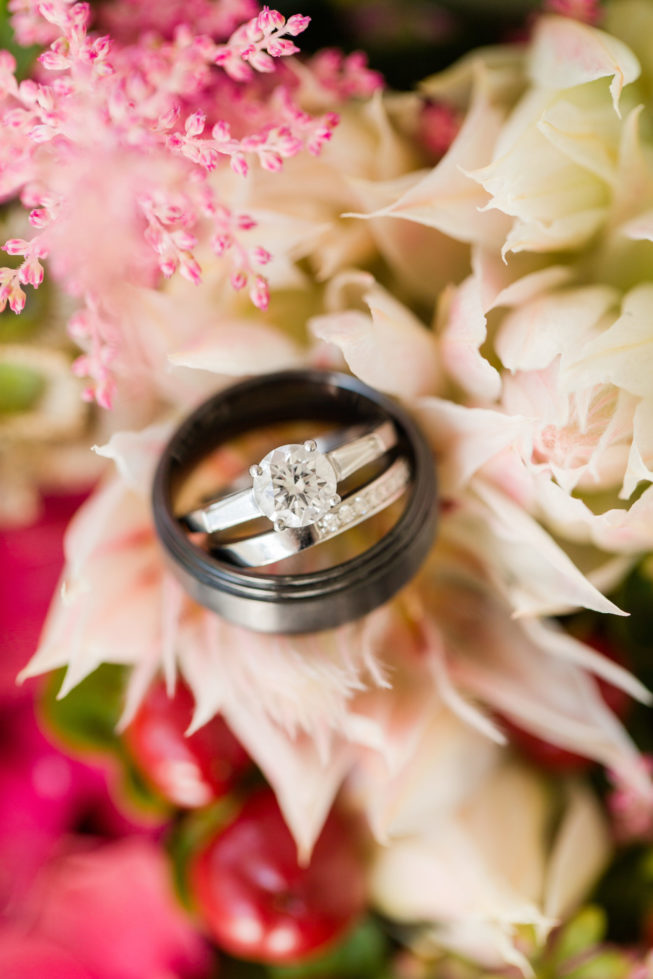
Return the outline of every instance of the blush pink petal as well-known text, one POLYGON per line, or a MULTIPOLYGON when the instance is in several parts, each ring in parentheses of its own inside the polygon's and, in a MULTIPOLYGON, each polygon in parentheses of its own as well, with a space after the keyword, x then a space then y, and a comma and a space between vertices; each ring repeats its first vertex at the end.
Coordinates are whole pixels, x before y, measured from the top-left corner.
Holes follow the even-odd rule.
POLYGON ((625 44, 613 36, 597 29, 567 18, 551 16, 540 18, 534 35, 530 57, 530 72, 534 82, 544 88, 561 89, 584 84, 602 78, 611 78, 610 87, 614 108, 618 112, 619 100, 623 87, 637 79, 641 70, 637 58, 625 44))
POLYGON ((342 352, 351 370, 366 383, 392 394, 410 398, 433 392, 438 382, 437 348, 433 336, 411 312, 370 278, 368 283, 361 281, 361 301, 369 308, 369 315, 350 309, 312 318, 309 325, 312 333, 320 339, 337 345, 342 352))
POLYGON ((483 355, 480 350, 487 336, 487 324, 480 293, 479 283, 474 277, 470 277, 457 287, 450 287, 444 295, 444 321, 440 336, 439 349, 443 365, 453 380, 469 395, 475 400, 489 402, 496 400, 501 393, 501 376, 483 355))
POLYGON ((490 85, 479 68, 474 98, 460 130, 449 150, 433 170, 425 174, 392 203, 367 215, 360 214, 355 216, 374 218, 384 216, 416 222, 438 230, 458 241, 483 243, 489 246, 500 244, 510 226, 504 215, 485 210, 489 197, 467 173, 488 163, 504 117, 503 111, 491 97, 490 85))
POLYGON ((34 910, 40 935, 68 951, 97 979, 170 979, 171 975, 194 977, 204 975, 210 964, 208 948, 175 896, 166 859, 159 845, 143 838, 129 838, 71 852, 49 866, 34 894, 34 910))
POLYGON ((0 973, 4 979, 57 979, 96 979, 75 956, 59 946, 56 942, 45 939, 33 932, 7 926, 0 929, 0 973))

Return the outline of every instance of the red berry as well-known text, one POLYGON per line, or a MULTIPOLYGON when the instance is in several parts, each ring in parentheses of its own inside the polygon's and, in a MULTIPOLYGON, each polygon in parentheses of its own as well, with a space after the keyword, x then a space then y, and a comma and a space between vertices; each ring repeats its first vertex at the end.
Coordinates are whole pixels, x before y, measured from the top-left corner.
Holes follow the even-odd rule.
MULTIPOLYGON (((511 740, 528 759, 551 771, 566 773, 578 773, 586 770, 594 764, 593 760, 550 743, 526 731, 507 718, 502 717, 502 722, 511 740)), ((620 718, 625 718, 629 704, 628 694, 598 676, 597 684, 602 697, 607 706, 620 718)), ((586 641, 589 645, 611 660, 623 666, 623 658, 604 637, 597 635, 586 641)))
POLYGON ((155 788, 169 801, 183 808, 194 808, 207 805, 224 795, 232 788, 242 773, 252 765, 249 757, 221 717, 215 717, 190 737, 185 734, 193 714, 193 696, 185 685, 178 683, 173 697, 169 699, 163 682, 158 682, 151 687, 133 721, 125 731, 124 739, 135 762, 155 788))
POLYGON ((360 840, 351 822, 335 811, 330 814, 315 847, 310 864, 304 868, 298 863, 295 843, 284 821, 273 793, 266 788, 248 799, 233 822, 212 839, 194 859, 190 869, 190 884, 199 908, 216 942, 231 955, 271 963, 291 963, 301 961, 338 939, 364 911, 366 894, 360 840))

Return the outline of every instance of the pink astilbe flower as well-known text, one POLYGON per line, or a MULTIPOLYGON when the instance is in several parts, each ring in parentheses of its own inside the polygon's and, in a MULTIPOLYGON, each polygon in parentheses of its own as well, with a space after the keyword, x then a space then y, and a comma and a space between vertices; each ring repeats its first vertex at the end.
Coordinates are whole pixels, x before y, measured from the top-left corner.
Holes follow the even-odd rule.
MULTIPOLYGON (((120 297, 127 283, 151 287, 177 271, 195 284, 203 277, 197 250, 212 240, 213 250, 231 266, 231 285, 238 290, 247 287, 251 301, 262 310, 268 304, 269 290, 262 268, 270 259, 267 250, 246 240, 257 224, 251 216, 234 213, 210 174, 224 164, 244 178, 254 163, 274 173, 286 159, 306 150, 318 155, 339 120, 333 111, 315 119, 295 104, 289 88, 297 84, 288 73, 282 85, 262 84, 257 75, 274 73, 277 61, 298 52, 291 39, 305 30, 310 19, 298 14, 287 19, 267 6, 220 44, 180 23, 168 42, 150 33, 123 45, 90 30, 89 5, 56 0, 46 3, 15 3, 13 13, 20 36, 52 41, 39 60, 43 69, 57 74, 51 82, 31 80, 16 84, 14 59, 4 53, 0 66, 1 194, 8 198, 19 193, 37 233, 31 240, 10 239, 4 250, 24 258, 19 268, 0 268, 0 304, 20 313, 25 304, 25 284, 37 288, 44 276, 40 260, 50 255, 51 269, 69 293, 82 298, 87 307, 71 323, 71 332, 86 350, 75 369, 91 378, 86 394, 105 406, 112 404, 116 352, 126 347, 120 297)), ((232 3, 225 25, 237 10, 232 3)))
POLYGON ((308 63, 314 77, 324 89, 334 94, 341 100, 352 98, 365 98, 383 88, 384 83, 382 75, 368 67, 367 56, 362 52, 357 51, 347 55, 336 49, 325 49, 315 54, 308 63))
POLYGON ((239 25, 256 15, 258 8, 257 0, 221 0, 217 3, 210 0, 157 0, 156 4, 144 3, 140 0, 113 0, 113 2, 102 4, 97 13, 98 19, 102 27, 107 29, 115 39, 128 44, 137 33, 154 32, 170 40, 179 26, 192 24, 196 33, 208 36, 217 41, 225 41, 239 25))
POLYGON ((611 773, 613 782, 613 788, 608 797, 608 803, 614 823, 615 834, 621 842, 644 841, 650 842, 653 838, 653 756, 647 756, 643 761, 643 768, 650 780, 650 790, 648 795, 634 792, 617 773, 611 773))

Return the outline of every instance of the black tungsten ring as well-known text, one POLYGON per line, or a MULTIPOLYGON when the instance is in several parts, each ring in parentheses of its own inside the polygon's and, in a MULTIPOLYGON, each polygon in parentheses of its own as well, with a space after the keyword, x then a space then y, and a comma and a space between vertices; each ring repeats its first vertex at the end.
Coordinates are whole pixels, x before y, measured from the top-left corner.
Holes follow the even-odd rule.
POLYGON ((356 620, 388 600, 414 577, 432 545, 437 517, 437 488, 433 454, 416 424, 398 403, 349 375, 313 370, 292 370, 252 378, 223 390, 199 406, 179 427, 164 449, 155 474, 152 495, 155 528, 174 572, 191 598, 233 623, 261 632, 293 634, 322 631, 356 620), (305 574, 264 574, 244 569, 210 555, 192 541, 173 510, 176 491, 189 470, 205 456, 230 440, 271 424, 296 421, 330 422, 341 425, 378 424, 390 418, 396 427, 399 447, 410 466, 412 477, 403 512, 393 527, 366 551, 337 565, 305 574))

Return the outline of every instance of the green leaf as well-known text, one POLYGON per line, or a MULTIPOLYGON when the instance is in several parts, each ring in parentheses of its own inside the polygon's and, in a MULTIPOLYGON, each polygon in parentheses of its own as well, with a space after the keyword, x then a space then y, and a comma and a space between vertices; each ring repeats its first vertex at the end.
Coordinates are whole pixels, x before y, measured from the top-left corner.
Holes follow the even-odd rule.
POLYGON ((125 667, 113 664, 103 664, 62 699, 57 699, 64 671, 59 671, 51 677, 41 698, 40 712, 46 726, 60 743, 73 754, 112 757, 118 765, 119 777, 116 781, 116 803, 137 815, 144 815, 155 822, 170 819, 171 806, 151 789, 131 760, 115 728, 122 713, 127 672, 125 667))
POLYGON ((192 902, 188 885, 188 864, 195 854, 202 848, 206 841, 234 818, 243 800, 235 794, 231 794, 219 800, 212 805, 187 814, 173 826, 167 841, 167 849, 172 861, 173 875, 176 889, 181 900, 187 907, 192 907, 192 902))
POLYGON ((56 699, 63 679, 63 671, 56 672, 47 684, 41 705, 43 718, 53 732, 71 747, 86 750, 114 751, 119 749, 119 740, 115 730, 122 711, 127 671, 125 667, 111 664, 103 664, 61 699, 56 699))
POLYGON ((604 937, 606 929, 606 915, 602 908, 595 906, 590 906, 581 910, 561 931, 555 940, 551 957, 552 961, 559 966, 567 961, 576 957, 600 943, 604 937))
POLYGON ((343 942, 320 957, 301 964, 288 966, 268 966, 268 974, 273 979, 368 979, 376 979, 383 972, 388 953, 388 942, 377 922, 368 918, 352 931, 343 942))
POLYGON ((606 950, 565 974, 565 979, 625 979, 631 974, 633 962, 629 962, 626 956, 615 950, 606 950))
POLYGON ((22 47, 17 44, 14 37, 9 20, 8 4, 8 0, 0 0, 0 49, 4 49, 10 51, 16 59, 17 65, 17 72, 19 79, 25 78, 34 60, 40 49, 36 46, 22 47))
POLYGON ((13 363, 0 363, 0 414, 13 414, 28 411, 34 407, 44 391, 46 384, 42 374, 32 368, 13 363))

